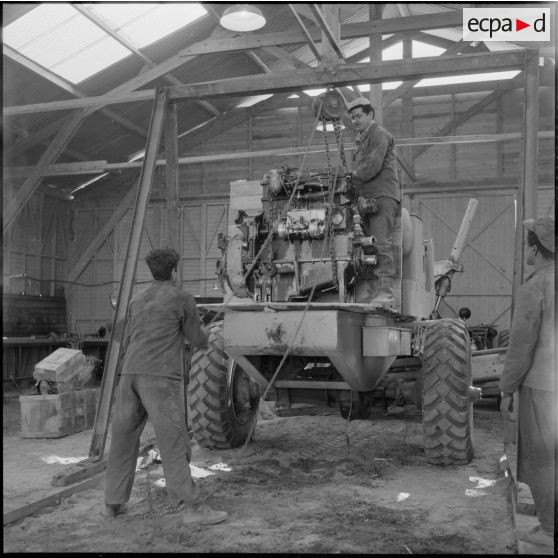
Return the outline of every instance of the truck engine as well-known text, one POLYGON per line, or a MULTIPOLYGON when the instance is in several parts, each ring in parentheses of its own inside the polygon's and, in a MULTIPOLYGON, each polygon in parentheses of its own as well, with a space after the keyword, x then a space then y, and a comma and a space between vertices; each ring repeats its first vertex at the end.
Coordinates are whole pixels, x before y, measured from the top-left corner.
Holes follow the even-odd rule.
POLYGON ((358 198, 356 186, 347 168, 340 166, 335 168, 315 169, 301 169, 286 167, 269 170, 262 181, 262 211, 254 216, 240 210, 235 221, 239 232, 237 237, 227 239, 220 234, 219 245, 223 253, 223 259, 218 265, 218 275, 223 291, 232 291, 237 297, 250 298, 255 302, 302 302, 310 300, 350 302, 356 280, 368 277, 376 262, 375 238, 366 233, 365 217, 375 211, 375 201, 358 198))

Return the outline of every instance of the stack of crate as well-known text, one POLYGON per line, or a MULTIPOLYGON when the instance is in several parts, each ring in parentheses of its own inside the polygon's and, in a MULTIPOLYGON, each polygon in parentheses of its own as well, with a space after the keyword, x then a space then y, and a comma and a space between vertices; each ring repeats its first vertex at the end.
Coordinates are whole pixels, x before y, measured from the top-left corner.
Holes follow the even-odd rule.
POLYGON ((82 431, 93 427, 97 403, 98 389, 84 387, 91 384, 95 364, 84 356, 81 350, 60 348, 36 364, 33 375, 39 387, 40 394, 20 397, 21 417, 21 435, 25 438, 55 438, 82 431))

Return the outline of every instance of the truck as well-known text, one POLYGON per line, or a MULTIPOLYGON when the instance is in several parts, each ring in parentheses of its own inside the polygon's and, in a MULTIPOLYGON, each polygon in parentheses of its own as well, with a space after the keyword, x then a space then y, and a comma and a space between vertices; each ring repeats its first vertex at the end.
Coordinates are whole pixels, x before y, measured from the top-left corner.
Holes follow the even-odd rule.
MULTIPOLYGON (((209 349, 192 351, 187 390, 188 420, 193 436, 205 448, 233 448, 248 443, 254 431, 261 399, 285 406, 301 403, 337 408, 344 419, 368 419, 378 394, 398 405, 414 405, 421 411, 425 455, 428 462, 440 466, 467 464, 473 457, 473 403, 481 397, 480 389, 473 386, 470 336, 463 320, 439 317, 440 300, 450 291, 453 274, 464 270, 458 262, 478 200, 470 200, 449 259, 435 261, 433 241, 424 238, 422 219, 402 208, 395 225, 393 249, 396 266, 393 307, 361 301, 361 293, 374 285, 374 269, 378 258, 377 240, 367 231, 367 216, 375 210, 374 200, 360 198, 358 187, 345 165, 331 165, 329 155, 323 168, 296 168, 285 165, 269 170, 261 181, 231 181, 228 230, 217 239, 223 256, 217 263, 217 275, 223 294, 223 304, 208 306, 216 318, 208 325, 209 349)), ((338 125, 339 110, 331 94, 316 112, 338 125)))

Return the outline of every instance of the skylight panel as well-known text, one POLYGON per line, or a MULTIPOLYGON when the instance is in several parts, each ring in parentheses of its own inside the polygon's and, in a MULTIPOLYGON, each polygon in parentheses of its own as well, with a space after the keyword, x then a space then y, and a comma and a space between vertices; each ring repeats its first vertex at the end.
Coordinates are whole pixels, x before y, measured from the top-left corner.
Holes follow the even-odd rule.
POLYGON ((93 13, 101 18, 120 35, 125 38, 134 46, 139 49, 149 45, 198 19, 208 13, 199 3, 183 3, 111 3, 89 4, 89 8, 93 13))
MULTIPOLYGON (((76 84, 130 55, 131 51, 68 3, 44 2, 3 29, 3 42, 45 68, 76 84)), ((202 17, 208 12, 198 3, 159 3, 143 2, 139 3, 111 3, 87 4, 88 8, 118 35, 138 49, 151 44, 202 17)))
POLYGON ((75 84, 122 59, 132 53, 69 4, 48 3, 40 5, 4 28, 4 42, 30 59, 75 84))
POLYGON ((246 99, 237 105, 235 106, 238 108, 243 108, 250 107, 260 102, 270 98, 274 95, 272 94, 264 94, 262 95, 261 95, 250 97, 246 99))
POLYGON ((130 51, 112 38, 108 36, 104 36, 101 40, 91 44, 84 48, 80 51, 49 68, 54 72, 76 84, 106 68, 129 55, 130 51))
POLYGON ((319 89, 309 89, 302 91, 306 94, 311 97, 315 97, 327 91, 326 90, 325 88, 321 88, 319 89))
POLYGON ((508 80, 513 78, 521 72, 519 70, 515 71, 511 71, 493 72, 461 75, 432 78, 426 78, 418 82, 414 87, 423 87, 441 85, 446 85, 489 81, 504 80, 508 80))

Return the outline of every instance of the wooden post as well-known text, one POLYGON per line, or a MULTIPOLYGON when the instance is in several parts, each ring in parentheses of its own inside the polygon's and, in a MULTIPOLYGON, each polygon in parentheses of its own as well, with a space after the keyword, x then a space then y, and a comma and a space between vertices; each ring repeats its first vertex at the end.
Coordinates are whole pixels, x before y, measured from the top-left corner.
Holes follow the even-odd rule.
POLYGON ((538 180, 538 134, 539 124, 538 57, 535 53, 526 57, 524 69, 524 88, 523 135, 520 170, 520 178, 517 195, 516 206, 515 257, 514 265, 512 291, 512 306, 511 313, 513 319, 513 310, 524 275, 524 233, 523 220, 536 217, 536 207, 538 180))
MULTIPOLYGON (((371 83, 369 98, 375 110, 375 120, 381 125, 383 125, 382 87, 382 82, 378 83, 371 83)), ((382 63, 382 34, 377 32, 371 32, 370 36, 369 55, 371 64, 382 63)), ((369 3, 369 21, 381 19, 383 8, 383 4, 375 3, 369 3)))
MULTIPOLYGON (((413 99, 410 91, 406 91, 402 97, 402 119, 401 132, 404 137, 414 137, 413 114, 413 99)), ((413 147, 411 146, 398 148, 397 150, 410 172, 414 174, 414 168, 413 147)), ((412 39, 404 39, 403 44, 403 58, 410 59, 412 58, 412 39)), ((408 182, 408 178, 402 178, 402 186, 408 182)), ((402 176, 406 176, 405 172, 402 176)))
MULTIPOLYGON (((335 5, 330 5, 325 3, 321 5, 322 13, 325 21, 334 36, 334 39, 338 45, 340 42, 339 6, 335 5)), ((335 50, 333 46, 327 37, 326 33, 323 30, 320 44, 321 58, 321 65, 326 66, 334 66, 339 64, 339 55, 335 50)))
POLYGON ((144 221, 150 190, 154 175, 157 155, 161 138, 167 97, 165 89, 157 89, 154 108, 152 113, 145 156, 141 173, 122 276, 106 359, 99 397, 89 455, 89 459, 94 462, 102 459, 106 442, 111 409, 116 383, 116 378, 128 306, 132 295, 144 221))
POLYGON ((179 224, 178 206, 179 190, 178 145, 177 110, 177 104, 167 104, 165 115, 165 140, 166 162, 166 188, 167 210, 168 240, 169 246, 178 252, 181 258, 178 268, 177 287, 182 288, 183 270, 182 255, 180 251, 179 224))

